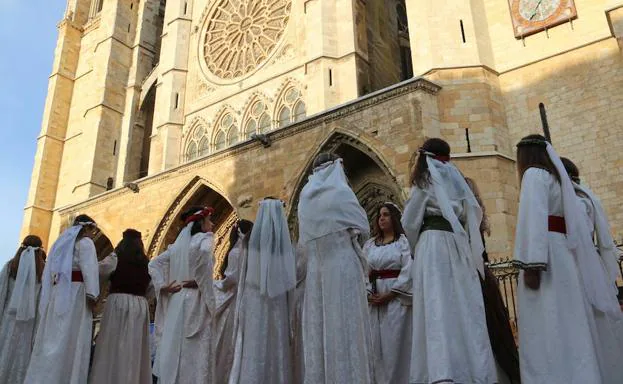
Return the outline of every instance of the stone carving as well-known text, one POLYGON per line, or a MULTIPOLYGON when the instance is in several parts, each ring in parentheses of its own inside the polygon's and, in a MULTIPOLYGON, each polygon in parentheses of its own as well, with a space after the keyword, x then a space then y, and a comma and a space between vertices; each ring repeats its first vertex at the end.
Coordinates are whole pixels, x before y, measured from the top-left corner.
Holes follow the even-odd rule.
POLYGON ((203 50, 205 62, 210 72, 219 78, 228 80, 237 78, 253 71, 270 57, 283 34, 288 21, 291 5, 291 0, 220 0, 209 15, 203 43, 203 50))

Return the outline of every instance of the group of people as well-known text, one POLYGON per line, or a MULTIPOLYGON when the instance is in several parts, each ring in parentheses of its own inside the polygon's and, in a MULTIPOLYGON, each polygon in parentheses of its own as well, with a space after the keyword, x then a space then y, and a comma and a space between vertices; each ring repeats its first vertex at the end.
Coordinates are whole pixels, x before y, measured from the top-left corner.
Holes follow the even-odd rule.
POLYGON ((335 383, 491 384, 495 383, 556 384, 615 384, 623 381, 623 319, 616 296, 617 253, 601 203, 588 188, 580 183, 577 167, 567 159, 561 159, 543 136, 529 135, 517 144, 517 164, 521 188, 513 263, 521 269, 518 285, 518 351, 496 280, 487 267, 484 240, 491 230, 475 182, 465 177, 450 161, 450 146, 442 139, 430 138, 422 146, 411 179, 412 191, 403 211, 392 201, 378 206, 371 231, 367 215, 349 185, 340 157, 320 153, 300 197, 298 208, 298 241, 292 242, 282 201, 272 197, 261 199, 255 222, 240 219, 231 230, 227 255, 215 275, 213 223, 218 215, 212 208, 196 207, 181 214, 182 228, 173 244, 149 262, 139 232, 128 228, 114 252, 98 263, 92 238, 97 228, 94 219, 80 214, 52 246, 47 261, 39 238, 29 235, 0 274, 0 383, 92 383, 149 384, 153 374, 161 384, 212 383, 244 384, 335 383), (111 286, 93 356, 90 362, 92 311, 98 297, 100 280, 108 280, 111 286), (148 298, 157 299, 155 319, 156 357, 150 362, 148 298))

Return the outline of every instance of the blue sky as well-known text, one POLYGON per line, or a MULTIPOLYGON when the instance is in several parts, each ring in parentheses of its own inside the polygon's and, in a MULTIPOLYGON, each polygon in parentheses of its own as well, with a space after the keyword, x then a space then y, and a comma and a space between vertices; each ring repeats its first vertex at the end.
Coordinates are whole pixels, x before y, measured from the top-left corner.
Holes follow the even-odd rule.
POLYGON ((2 215, 0 222, 0 265, 13 256, 19 241, 19 232, 23 217, 23 209, 25 204, 36 147, 36 138, 40 131, 42 114, 57 36, 56 24, 62 19, 66 2, 61 0, 0 0, 0 180, 0 211, 2 215))

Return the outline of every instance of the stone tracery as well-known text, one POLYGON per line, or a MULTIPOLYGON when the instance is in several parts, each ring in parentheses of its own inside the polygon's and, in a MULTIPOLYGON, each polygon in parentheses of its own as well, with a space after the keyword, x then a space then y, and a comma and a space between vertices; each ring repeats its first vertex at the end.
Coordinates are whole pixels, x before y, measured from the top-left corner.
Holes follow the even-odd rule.
POLYGON ((237 78, 251 72, 268 59, 271 55, 284 32, 288 21, 291 5, 291 0, 220 0, 209 17, 203 41, 203 53, 206 65, 210 72, 219 78, 228 80, 237 78))

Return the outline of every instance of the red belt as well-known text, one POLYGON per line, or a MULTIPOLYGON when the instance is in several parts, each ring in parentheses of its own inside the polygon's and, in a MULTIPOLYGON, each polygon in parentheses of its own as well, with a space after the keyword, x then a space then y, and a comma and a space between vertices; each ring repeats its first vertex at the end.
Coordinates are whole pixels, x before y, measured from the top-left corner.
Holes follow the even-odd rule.
POLYGON ((548 228, 549 232, 555 232, 565 234, 567 233, 566 228, 566 223, 564 217, 556 216, 548 216, 548 228))
POLYGON ((71 280, 73 282, 84 282, 84 280, 83 275, 81 271, 72 271, 71 280))
POLYGON ((398 270, 371 270, 369 274, 369 277, 374 280, 379 279, 385 279, 398 278, 400 274, 401 270, 397 269, 398 270))

